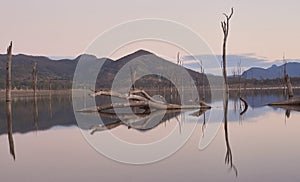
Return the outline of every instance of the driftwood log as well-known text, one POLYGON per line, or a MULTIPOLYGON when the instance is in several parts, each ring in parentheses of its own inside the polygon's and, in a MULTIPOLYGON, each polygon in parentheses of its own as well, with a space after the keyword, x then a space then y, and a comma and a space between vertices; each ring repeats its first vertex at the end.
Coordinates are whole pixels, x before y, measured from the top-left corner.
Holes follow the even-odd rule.
POLYGON ((159 125, 161 123, 174 117, 182 111, 175 109, 173 110, 169 110, 165 111, 161 110, 156 110, 150 114, 151 113, 127 114, 129 113, 124 114, 106 113, 99 112, 101 113, 99 113, 101 117, 107 117, 105 118, 115 119, 115 121, 110 123, 103 124, 94 126, 91 127, 91 134, 94 134, 96 132, 108 130, 115 128, 121 125, 125 125, 129 128, 133 128, 137 130, 147 130, 152 129, 159 125), (162 120, 156 120, 157 116, 158 117, 162 118, 162 120), (166 117, 163 116, 168 116, 166 117))
MULTIPOLYGON (((109 123, 98 125, 93 126, 89 129, 91 129, 91 134, 94 134, 95 132, 99 132, 112 129, 117 127, 121 125, 126 125, 129 129, 133 128, 137 130, 149 130, 154 128, 160 124, 169 120, 175 117, 176 119, 178 115, 182 113, 183 112, 179 109, 175 109, 171 110, 166 110, 168 111, 160 110, 156 110, 150 113, 146 113, 128 114, 129 113, 123 114, 117 114, 113 113, 99 112, 99 115, 106 118, 115 119, 115 121, 109 123), (156 118, 162 118, 161 120, 157 120, 156 118)), ((209 109, 198 109, 200 110, 196 112, 191 114, 192 115, 198 117, 207 111, 209 109)))
POLYGON ((146 92, 144 90, 138 89, 134 89, 136 90, 131 90, 127 93, 123 94, 118 92, 104 90, 94 91, 95 92, 89 95, 95 97, 100 95, 114 97, 124 99, 130 101, 128 102, 115 103, 111 104, 102 106, 98 106, 97 109, 98 112, 103 112, 103 111, 115 108, 133 107, 142 108, 152 108, 158 110, 186 109, 197 109, 204 108, 209 109, 212 107, 202 101, 199 102, 191 105, 185 105, 173 104, 158 100, 152 97, 146 92))

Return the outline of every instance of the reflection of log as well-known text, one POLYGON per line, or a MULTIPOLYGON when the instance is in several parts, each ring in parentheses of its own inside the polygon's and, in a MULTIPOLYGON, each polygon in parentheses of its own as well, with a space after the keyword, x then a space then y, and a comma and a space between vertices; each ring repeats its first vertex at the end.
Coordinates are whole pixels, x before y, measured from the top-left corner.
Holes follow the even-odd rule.
POLYGON ((300 105, 280 105, 276 106, 276 107, 284 109, 289 110, 300 112, 300 105))
POLYGON ((91 128, 92 132, 91 130, 91 135, 92 135, 96 132, 102 132, 100 131, 110 130, 119 126, 123 124, 123 122, 119 120, 116 121, 112 123, 106 124, 107 125, 92 126, 91 128))
POLYGON ((99 112, 100 116, 103 117, 114 119, 116 119, 116 121, 109 123, 91 127, 91 134, 93 134, 98 131, 103 131, 107 130, 112 129, 121 125, 125 125, 129 128, 133 128, 139 130, 147 130, 152 129, 159 125, 161 123, 172 118, 177 116, 181 111, 182 110, 166 110, 168 111, 162 110, 157 110, 150 113, 126 114, 105 113, 99 112), (163 118, 160 120, 156 119, 158 118, 163 118))
POLYGON ((270 106, 285 105, 300 105, 300 98, 292 98, 290 99, 281 101, 268 104, 270 106))
POLYGON ((240 97, 240 99, 244 104, 244 110, 239 114, 241 115, 245 114, 248 109, 248 103, 244 98, 240 97))
POLYGON ((209 105, 202 101, 197 105, 184 105, 172 104, 157 100, 152 97, 147 93, 143 90, 141 90, 135 89, 137 90, 131 90, 130 89, 129 94, 124 94, 116 92, 110 91, 101 90, 99 91, 95 91, 95 93, 89 95, 93 96, 97 96, 102 95, 124 99, 130 101, 127 103, 117 103, 109 105, 99 106, 97 111, 101 111, 115 108, 130 107, 148 108, 161 109, 165 109, 169 110, 174 109, 188 109, 211 108, 209 105))
POLYGON ((190 114, 192 116, 198 117, 205 113, 208 109, 206 108, 200 108, 199 110, 190 114))

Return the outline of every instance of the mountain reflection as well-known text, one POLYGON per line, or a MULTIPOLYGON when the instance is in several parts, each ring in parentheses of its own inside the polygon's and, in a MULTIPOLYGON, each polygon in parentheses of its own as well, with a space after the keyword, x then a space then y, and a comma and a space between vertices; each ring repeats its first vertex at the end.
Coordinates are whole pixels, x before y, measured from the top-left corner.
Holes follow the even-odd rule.
MULTIPOLYGON (((55 126, 72 126, 77 125, 74 114, 73 110, 71 97, 68 95, 56 95, 53 94, 50 100, 49 96, 42 96, 35 99, 32 97, 21 97, 13 98, 11 102, 13 123, 13 133, 25 133, 34 131, 39 130, 39 131, 46 130, 50 129, 55 126)), ((7 132, 8 123, 4 121, 6 121, 7 114, 5 110, 0 110, 0 135, 6 134, 7 132)), ((6 102, 2 100, 0 103, 0 108, 5 108, 6 102)))
MULTIPOLYGON (((71 96, 67 94, 57 95, 53 93, 51 97, 47 96, 39 96, 36 100, 32 97, 21 97, 15 98, 11 101, 13 124, 13 133, 25 133, 34 131, 38 130, 39 131, 48 130, 56 126, 66 127, 73 126, 77 126, 77 124, 73 109, 71 96)), ((7 120, 7 114, 5 109, 1 109, 0 112, 0 130, 0 135, 7 134, 7 129, 8 125, 7 120)), ((260 94, 256 99, 255 95, 246 97, 249 104, 250 109, 254 109, 258 105, 262 106, 263 104, 258 102, 260 94), (254 103, 250 100, 255 100, 255 103, 254 103)), ((108 117, 102 114, 101 119, 106 124, 113 123, 117 124, 117 122, 114 122, 116 118, 112 114, 108 117)), ((234 114, 234 110, 229 109, 228 114, 228 122, 232 122, 239 121, 239 118, 237 118, 237 114, 234 114)), ((292 115, 292 112, 296 111, 296 112, 300 111, 300 108, 296 106, 281 108, 282 109, 287 110, 287 116, 292 115)), ((270 102, 280 100, 280 96, 274 95, 268 95, 264 101, 270 102)), ((173 111, 173 113, 168 113, 163 119, 167 120, 180 114, 180 111, 173 111)), ((262 115, 266 112, 262 111, 254 114, 250 113, 246 114, 248 119, 254 117, 258 117, 258 115, 262 115)), ((90 127, 97 124, 101 124, 95 120, 94 124, 88 124, 80 127, 85 130, 90 130, 90 127)), ((190 115, 199 116, 203 114, 203 110, 198 110, 190 115)), ((5 100, 0 100, 0 108, 7 108, 5 100)), ((218 103, 213 103, 210 105, 218 105, 218 103)), ((222 101, 220 98, 220 104, 222 101)), ((231 104, 232 100, 229 101, 231 104)))

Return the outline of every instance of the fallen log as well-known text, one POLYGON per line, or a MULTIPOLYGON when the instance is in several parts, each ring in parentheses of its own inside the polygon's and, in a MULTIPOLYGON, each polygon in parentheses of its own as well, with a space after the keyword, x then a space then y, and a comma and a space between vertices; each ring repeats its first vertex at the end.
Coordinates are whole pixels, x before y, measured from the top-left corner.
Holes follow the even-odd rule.
POLYGON ((128 94, 124 94, 113 91, 108 90, 110 91, 104 90, 94 91, 94 93, 90 94, 90 96, 95 97, 100 95, 114 97, 123 99, 127 100, 127 102, 108 104, 110 105, 98 106, 97 108, 98 112, 100 112, 111 109, 116 108, 132 107, 145 108, 149 109, 150 108, 160 110, 185 109, 197 109, 204 108, 209 109, 212 107, 203 101, 200 101, 199 104, 195 105, 185 105, 173 104, 158 100, 155 99, 143 90, 139 89, 134 89, 136 90, 130 90, 128 94))

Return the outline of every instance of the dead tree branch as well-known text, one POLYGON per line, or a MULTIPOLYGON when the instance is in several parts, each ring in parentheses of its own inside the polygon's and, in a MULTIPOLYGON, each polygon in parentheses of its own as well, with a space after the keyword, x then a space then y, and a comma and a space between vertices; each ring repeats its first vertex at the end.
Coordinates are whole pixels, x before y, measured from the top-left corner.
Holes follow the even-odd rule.
POLYGON ((223 74, 225 87, 226 95, 229 95, 229 89, 227 77, 226 64, 226 48, 227 40, 229 32, 229 26, 230 20, 233 14, 233 8, 231 8, 231 12, 229 16, 228 15, 224 13, 224 15, 226 18, 226 20, 221 22, 221 26, 223 31, 224 36, 223 41, 223 54, 222 58, 223 60, 222 64, 223 70, 223 74))

